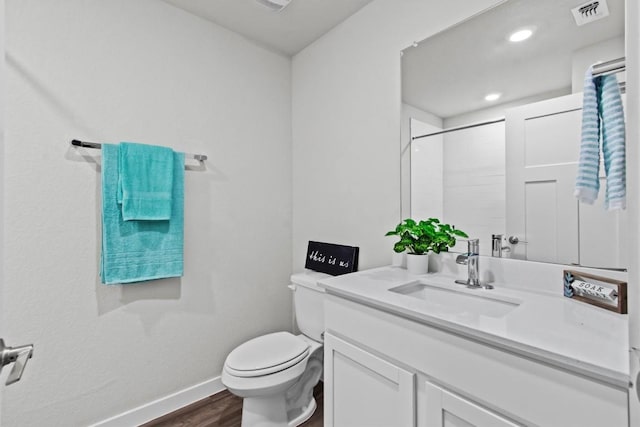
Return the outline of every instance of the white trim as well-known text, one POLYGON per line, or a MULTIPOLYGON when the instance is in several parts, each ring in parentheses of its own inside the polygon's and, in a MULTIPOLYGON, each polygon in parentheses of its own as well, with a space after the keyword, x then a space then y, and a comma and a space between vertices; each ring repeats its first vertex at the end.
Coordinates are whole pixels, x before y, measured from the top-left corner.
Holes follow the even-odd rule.
POLYGON ((640 373, 640 353, 632 349, 640 347, 640 322, 637 317, 640 312, 640 293, 638 285, 640 281, 640 266, 638 260, 640 253, 640 227, 637 220, 640 215, 640 185, 638 184, 640 163, 638 159, 640 152, 640 125, 637 118, 640 113, 640 30, 638 26, 640 22, 640 6, 636 0, 626 0, 626 22, 625 29, 626 55, 627 97, 626 115, 627 137, 627 188, 628 212, 629 224, 629 243, 628 254, 629 266, 628 289, 630 364, 629 410, 630 414, 629 425, 637 425, 640 420, 640 386, 636 379, 640 373))
POLYGON ((135 408, 115 416, 92 425, 89 427, 112 427, 133 426, 142 424, 148 422, 195 402, 217 393, 226 389, 221 381, 221 377, 216 377, 193 386, 135 408))

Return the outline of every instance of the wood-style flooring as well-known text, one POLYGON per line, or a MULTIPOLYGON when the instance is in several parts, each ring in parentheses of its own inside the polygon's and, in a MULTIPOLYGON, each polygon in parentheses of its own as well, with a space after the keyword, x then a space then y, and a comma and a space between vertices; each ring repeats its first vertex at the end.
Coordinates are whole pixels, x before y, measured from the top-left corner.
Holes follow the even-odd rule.
MULTIPOLYGON (((238 427, 241 425, 242 403, 242 399, 233 395, 226 390, 208 397, 157 419, 144 424, 140 427, 238 427)), ((323 385, 320 381, 314 389, 314 394, 318 407, 310 419, 301 425, 305 427, 323 427, 323 385)))

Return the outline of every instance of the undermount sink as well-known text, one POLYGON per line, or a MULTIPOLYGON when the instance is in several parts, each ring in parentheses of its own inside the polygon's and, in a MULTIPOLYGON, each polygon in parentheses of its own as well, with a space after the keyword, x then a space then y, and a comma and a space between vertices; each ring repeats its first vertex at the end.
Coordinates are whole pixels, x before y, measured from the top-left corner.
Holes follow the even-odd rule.
POLYGON ((452 283, 451 288, 417 282, 414 282, 389 289, 389 291, 426 301, 432 304, 436 305, 440 308, 452 313, 468 313, 491 317, 502 317, 509 313, 520 305, 520 303, 500 298, 495 295, 487 294, 492 291, 472 290, 461 287, 456 289, 452 283))

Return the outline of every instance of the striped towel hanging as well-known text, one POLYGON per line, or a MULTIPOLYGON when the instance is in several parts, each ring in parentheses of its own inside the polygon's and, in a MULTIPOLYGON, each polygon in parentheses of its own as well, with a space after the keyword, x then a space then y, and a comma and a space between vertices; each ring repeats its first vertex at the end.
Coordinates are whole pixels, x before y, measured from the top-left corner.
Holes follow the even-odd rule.
POLYGON ((591 66, 585 74, 582 118, 582 132, 578 170, 576 181, 575 195, 581 201, 592 205, 596 199, 600 188, 599 179, 600 151, 602 148, 606 177, 605 208, 609 210, 626 208, 626 177, 624 112, 618 83, 615 75, 608 75, 600 76, 593 78, 591 66))

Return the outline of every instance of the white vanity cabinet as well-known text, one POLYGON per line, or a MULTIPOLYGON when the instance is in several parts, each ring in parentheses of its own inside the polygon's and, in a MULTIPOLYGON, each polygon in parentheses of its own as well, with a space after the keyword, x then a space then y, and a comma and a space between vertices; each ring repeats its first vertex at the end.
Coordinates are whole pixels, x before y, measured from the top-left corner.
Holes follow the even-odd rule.
POLYGON ((329 293, 325 300, 325 425, 336 427, 408 426, 439 427, 543 426, 548 427, 628 427, 627 390, 624 386, 610 384, 539 361, 503 346, 490 345, 481 337, 463 336, 448 330, 446 323, 435 319, 433 324, 412 320, 382 309, 329 293))
POLYGON ((431 427, 471 427, 475 426, 492 427, 517 427, 518 425, 487 409, 429 382, 426 382, 426 401, 425 422, 423 425, 431 427))
POLYGON ((407 427, 415 425, 415 375, 395 365, 332 335, 328 334, 325 337, 325 396, 331 396, 330 400, 325 397, 325 412, 324 425, 328 427, 335 426, 349 426, 386 427, 390 426, 407 427), (330 372, 331 380, 326 379, 330 372))

